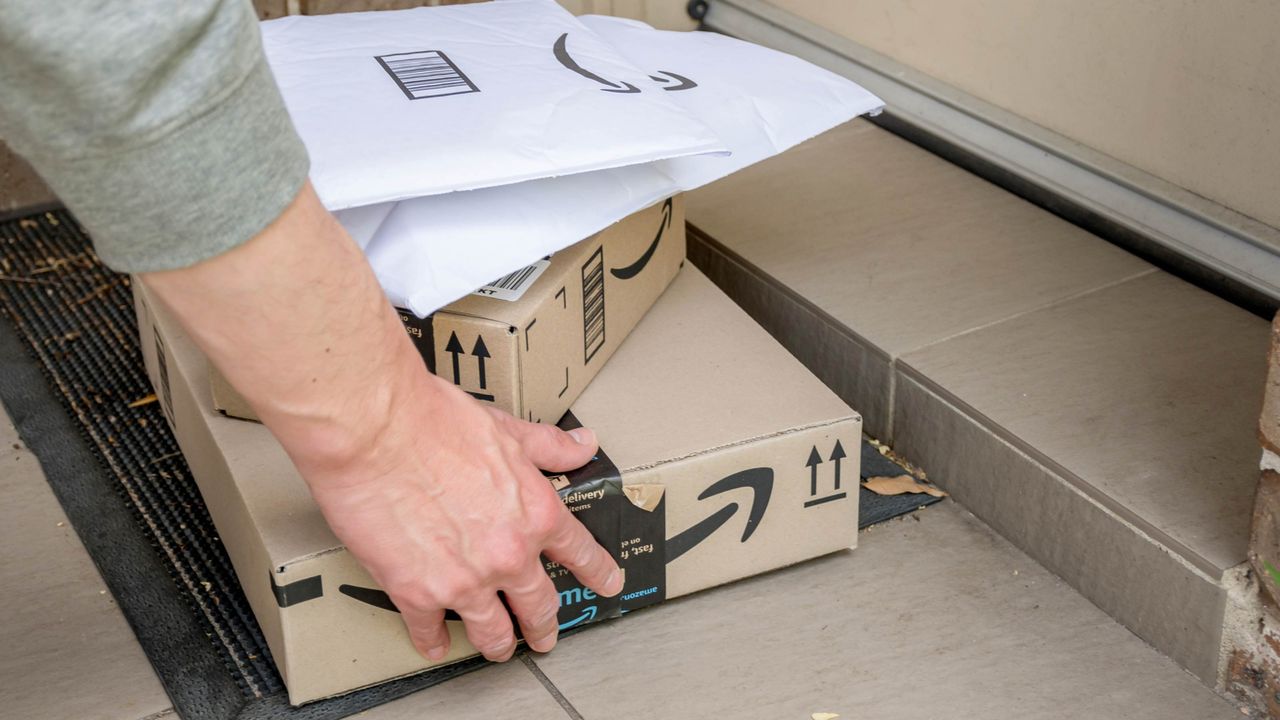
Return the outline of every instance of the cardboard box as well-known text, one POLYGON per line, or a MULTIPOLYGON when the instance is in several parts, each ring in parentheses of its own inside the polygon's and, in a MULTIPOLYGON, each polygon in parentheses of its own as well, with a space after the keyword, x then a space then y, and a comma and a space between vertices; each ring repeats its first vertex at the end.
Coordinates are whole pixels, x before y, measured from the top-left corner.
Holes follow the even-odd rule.
MULTIPOLYGON (((624 592, 616 599, 597 598, 554 565, 547 568, 562 595, 561 627, 572 627, 855 545, 857 532, 860 419, 697 271, 687 267, 562 422, 569 425, 577 418, 597 432, 603 451, 587 468, 551 480, 571 509, 616 556, 627 572, 624 592)), ((206 360, 139 282, 137 307, 147 368, 295 703, 315 700, 425 669, 429 664, 415 652, 393 606, 330 531, 286 455, 265 427, 225 418, 214 410, 208 392, 206 360)), ((473 654, 457 623, 450 623, 454 644, 448 663, 473 654)))
MULTIPOLYGON (((676 196, 623 219, 598 234, 490 284, 423 319, 401 309, 400 316, 430 370, 455 383, 475 397, 528 420, 554 422, 562 416, 674 278, 685 257, 685 224, 683 196, 676 196)), ((256 419, 254 411, 217 371, 209 374, 216 408, 233 417, 256 419)))

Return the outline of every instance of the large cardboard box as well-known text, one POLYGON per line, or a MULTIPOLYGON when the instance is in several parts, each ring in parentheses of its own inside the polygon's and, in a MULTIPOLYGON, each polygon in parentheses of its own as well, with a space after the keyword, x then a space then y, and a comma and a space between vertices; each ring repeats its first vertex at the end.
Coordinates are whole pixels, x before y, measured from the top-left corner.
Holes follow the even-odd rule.
MULTIPOLYGON (((697 271, 688 266, 561 422, 580 421, 596 430, 603 451, 587 468, 550 480, 567 503, 626 569, 625 589, 617 599, 597 598, 554 565, 547 567, 562 594, 561 627, 571 627, 853 546, 857 540, 860 419, 697 271)), ((148 371, 295 703, 318 699, 422 670, 429 664, 415 652, 393 606, 331 533, 290 461, 264 426, 227 419, 214 409, 208 392, 206 360, 155 299, 137 283, 137 307, 148 371)), ((473 654, 457 623, 450 623, 454 644, 447 663, 473 654)))
MULTIPOLYGON (((474 397, 529 420, 556 422, 595 376, 675 276, 685 257, 685 225, 683 197, 678 195, 628 217, 585 240, 495 281, 422 320, 401 309, 400 316, 430 370, 460 386, 474 397)), ((256 420, 255 412, 216 370, 210 376, 215 406, 229 416, 256 420)))

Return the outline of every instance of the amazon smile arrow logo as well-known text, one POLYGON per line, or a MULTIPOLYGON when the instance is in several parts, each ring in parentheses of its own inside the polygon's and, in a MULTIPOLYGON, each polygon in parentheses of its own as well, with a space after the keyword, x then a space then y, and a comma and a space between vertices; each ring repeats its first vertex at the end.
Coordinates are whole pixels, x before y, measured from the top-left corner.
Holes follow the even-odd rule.
POLYGON ((605 86, 601 90, 607 92, 628 94, 642 92, 639 88, 625 81, 619 82, 610 81, 594 73, 578 64, 569 54, 567 48, 567 39, 568 33, 564 33, 556 41, 553 47, 553 53, 556 59, 566 68, 582 76, 605 86))
POLYGON ((667 71, 658 71, 658 75, 653 75, 649 76, 651 80, 664 85, 663 89, 665 91, 681 91, 691 89, 698 87, 698 83, 688 78, 673 72, 667 71), (665 85, 665 84, 676 80, 677 85, 665 85))
POLYGON ((597 615, 597 607, 593 605, 585 608, 580 616, 570 621, 558 624, 561 631, 586 623, 590 622, 595 620, 597 615))
MULTIPOLYGON (((762 520, 771 496, 774 474, 772 468, 760 467, 740 471, 725 477, 706 488, 698 497, 699 501, 730 491, 740 489, 750 489, 752 498, 745 525, 740 541, 744 543, 751 537, 762 520)), ((666 560, 668 564, 695 547, 726 523, 737 513, 740 505, 736 502, 730 502, 711 515, 667 541, 666 560)))
POLYGON ((646 267, 655 253, 666 230, 670 227, 672 215, 672 199, 668 197, 663 206, 663 217, 654 239, 641 256, 634 262, 627 266, 620 268, 611 268, 610 273, 618 279, 626 280, 635 277, 646 267))

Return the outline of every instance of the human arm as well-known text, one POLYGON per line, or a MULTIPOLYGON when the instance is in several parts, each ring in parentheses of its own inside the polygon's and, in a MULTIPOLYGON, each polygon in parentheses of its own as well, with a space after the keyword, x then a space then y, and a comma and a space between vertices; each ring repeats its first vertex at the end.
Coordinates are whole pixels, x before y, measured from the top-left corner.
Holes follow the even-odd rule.
POLYGON ((90 232, 100 257, 118 271, 136 272, 164 299, 214 362, 252 404, 295 462, 331 526, 400 607, 416 646, 430 657, 448 647, 442 610, 454 609, 465 618, 469 637, 488 656, 500 660, 514 649, 511 622, 496 593, 505 592, 532 648, 545 651, 555 642, 554 593, 538 558, 540 550, 571 568, 593 589, 608 595, 620 586, 613 562, 559 502, 535 466, 561 470, 587 461, 595 440, 585 432, 581 444, 552 427, 530 425, 489 409, 428 374, 380 290, 364 258, 306 185, 307 159, 262 57, 257 27, 247 0, 163 0, 8 0, 0 5, 0 134, 30 161, 90 232))
POLYGON ((515 647, 512 626, 496 592, 503 591, 531 647, 543 652, 555 644, 558 598, 539 560, 540 553, 566 566, 588 586, 606 596, 621 590, 621 577, 611 557, 569 513, 538 468, 561 472, 584 464, 597 449, 590 431, 563 432, 551 426, 528 423, 483 406, 451 385, 429 374, 360 252, 307 186, 280 218, 243 246, 187 269, 143 274, 142 279, 165 301, 279 439, 303 475, 333 530, 400 607, 416 646, 431 659, 442 658, 449 645, 442 612, 452 608, 464 619, 470 641, 490 659, 507 659, 515 647))

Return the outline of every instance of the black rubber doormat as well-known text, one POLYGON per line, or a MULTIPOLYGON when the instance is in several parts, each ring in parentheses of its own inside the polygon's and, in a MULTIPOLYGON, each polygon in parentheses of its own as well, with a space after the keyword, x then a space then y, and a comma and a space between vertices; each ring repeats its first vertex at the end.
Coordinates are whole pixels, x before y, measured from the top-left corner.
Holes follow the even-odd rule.
POLYGON ((317 720, 348 716, 480 667, 484 661, 466 662, 297 709, 289 706, 281 679, 188 469, 156 403, 137 403, 152 393, 142 362, 128 278, 105 269, 95 257, 86 236, 66 210, 56 209, 0 223, 0 306, 10 323, 0 323, 0 398, 28 448, 38 457, 51 486, 143 647, 180 716, 186 720, 285 718, 317 720))
MULTIPOLYGON (((478 668, 483 660, 469 661, 300 708, 291 708, 267 645, 243 595, 193 479, 156 403, 145 401, 152 391, 143 369, 128 277, 109 272, 97 259, 86 236, 66 210, 54 209, 0 222, 0 309, 10 322, 0 324, 0 398, 28 448, 39 458, 48 481, 135 633, 180 716, 186 720, 289 718, 316 720, 345 717, 478 668)), ((881 497, 862 489, 860 527, 894 517, 936 500, 927 496, 881 497)), ((863 442, 863 475, 901 474, 902 470, 863 442)))

